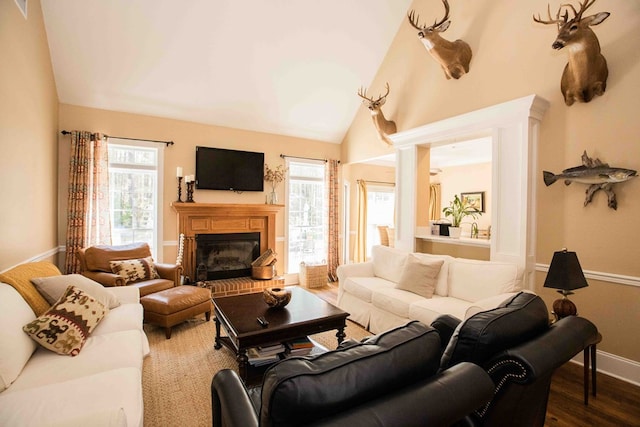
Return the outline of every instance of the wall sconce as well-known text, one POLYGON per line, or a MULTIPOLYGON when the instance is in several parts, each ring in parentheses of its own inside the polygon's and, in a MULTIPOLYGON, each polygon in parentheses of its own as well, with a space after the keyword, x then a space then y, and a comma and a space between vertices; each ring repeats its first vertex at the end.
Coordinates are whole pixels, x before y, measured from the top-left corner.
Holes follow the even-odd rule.
POLYGON ((577 309, 574 303, 567 298, 567 296, 573 294, 573 290, 589 286, 587 282, 575 252, 568 252, 566 248, 554 253, 545 281, 544 287, 557 289, 564 297, 553 302, 553 313, 557 320, 564 317, 577 314, 577 309))

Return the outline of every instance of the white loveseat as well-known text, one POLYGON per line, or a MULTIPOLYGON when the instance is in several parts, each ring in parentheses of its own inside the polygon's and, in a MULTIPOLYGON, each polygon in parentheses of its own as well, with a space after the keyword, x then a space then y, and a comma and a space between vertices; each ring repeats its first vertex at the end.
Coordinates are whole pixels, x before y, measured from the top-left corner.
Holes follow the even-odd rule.
POLYGON ((54 276, 61 274, 53 264, 41 262, 24 264, 0 275, 0 321, 2 325, 0 332, 0 426, 143 426, 142 366, 144 357, 149 354, 149 345, 143 329, 143 308, 139 301, 139 290, 134 287, 120 287, 108 289, 118 305, 110 310, 89 336, 79 354, 73 356, 57 354, 37 344, 23 330, 23 326, 35 319, 46 303, 37 293, 36 288, 30 289, 29 277, 54 276))
MULTIPOLYGON (((384 246, 373 246, 371 261, 341 265, 337 269, 339 287, 337 304, 342 309, 350 313, 349 318, 376 334, 406 323, 410 320, 417 320, 429 325, 441 314, 449 314, 461 319, 467 318, 467 312, 474 312, 495 308, 502 302, 520 290, 522 274, 516 265, 511 263, 472 260, 448 256, 406 252, 401 250, 384 246), (429 297, 410 291, 397 288, 403 275, 406 282, 409 257, 416 262, 436 265, 437 274, 431 281, 433 296, 429 297), (442 264, 437 272, 437 265, 441 259, 442 264)), ((421 279, 414 274, 409 276, 418 286, 421 279)))

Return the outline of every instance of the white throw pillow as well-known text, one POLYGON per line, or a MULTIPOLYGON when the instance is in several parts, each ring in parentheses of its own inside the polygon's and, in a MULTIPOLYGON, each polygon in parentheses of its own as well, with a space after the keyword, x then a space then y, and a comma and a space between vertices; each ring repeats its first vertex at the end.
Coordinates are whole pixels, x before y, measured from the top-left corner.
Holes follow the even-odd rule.
POLYGON ((485 261, 471 260, 458 258, 449 265, 449 295, 452 297, 475 303, 477 301, 501 294, 506 293, 518 291, 518 268, 516 264, 491 261, 485 261))
POLYGON ((109 290, 104 288, 101 284, 90 279, 80 274, 65 275, 36 278, 32 278, 31 281, 43 297, 52 305, 56 303, 70 285, 80 289, 110 309, 120 306, 120 302, 116 296, 109 290))
POLYGON ((395 283, 398 283, 400 279, 408 253, 403 251, 385 246, 376 245, 372 247, 372 258, 374 274, 376 276, 395 283))
POLYGON ((22 326, 36 318, 34 312, 17 291, 12 286, 0 282, 0 323, 2 327, 0 331, 0 392, 6 389, 15 381, 30 358, 37 346, 22 330, 22 326))
POLYGON ((436 285, 436 278, 444 262, 443 260, 431 260, 429 261, 421 260, 413 254, 409 254, 405 262, 404 268, 401 275, 400 280, 396 286, 397 289, 405 290, 427 298, 432 298, 436 285))

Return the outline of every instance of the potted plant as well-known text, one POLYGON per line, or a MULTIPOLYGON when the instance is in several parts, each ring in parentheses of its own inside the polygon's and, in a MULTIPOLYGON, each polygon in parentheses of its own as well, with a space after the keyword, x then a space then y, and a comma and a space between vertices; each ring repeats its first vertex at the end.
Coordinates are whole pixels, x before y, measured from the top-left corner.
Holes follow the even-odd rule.
POLYGON ((451 201, 448 207, 443 208, 443 212, 446 217, 452 217, 452 225, 449 229, 449 233, 452 238, 460 238, 460 225, 462 221, 466 216, 470 216, 475 219, 482 214, 479 210, 469 205, 466 201, 464 203, 456 194, 453 201, 451 201))

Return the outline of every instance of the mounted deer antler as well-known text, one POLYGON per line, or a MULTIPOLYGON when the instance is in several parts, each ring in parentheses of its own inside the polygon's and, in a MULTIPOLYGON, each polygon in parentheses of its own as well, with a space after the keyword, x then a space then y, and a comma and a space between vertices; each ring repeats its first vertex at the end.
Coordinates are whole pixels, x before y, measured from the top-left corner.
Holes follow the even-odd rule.
POLYGON ((552 45, 552 49, 561 49, 568 46, 569 61, 564 70, 561 81, 561 90, 564 96, 566 105, 571 106, 575 101, 584 102, 590 102, 595 95, 601 95, 605 92, 608 73, 607 62, 601 53, 599 41, 597 37, 590 27, 601 23, 610 15, 608 11, 582 18, 583 13, 594 4, 596 0, 586 0, 580 4, 579 12, 570 4, 561 4, 557 12, 555 19, 551 18, 550 8, 548 5, 548 20, 541 20, 540 15, 532 17, 535 22, 543 24, 558 24, 558 36, 552 45), (568 8, 572 10, 574 17, 570 20, 568 8), (561 15, 563 7, 565 14, 561 15))
POLYGON ((391 134, 396 133, 397 129, 395 122, 386 119, 381 109, 385 102, 390 90, 388 82, 386 84, 386 93, 380 96, 375 100, 366 96, 366 89, 362 88, 358 91, 358 96, 364 99, 368 103, 368 107, 371 112, 372 119, 381 140, 389 145, 393 145, 391 141, 387 136, 391 134))
POLYGON ((432 56, 442 67, 447 79, 453 78, 458 79, 465 74, 469 72, 469 64, 472 56, 472 52, 470 46, 462 40, 458 40, 451 42, 441 37, 439 33, 446 31, 450 25, 449 14, 450 8, 447 0, 442 0, 445 7, 445 14, 443 18, 430 26, 419 24, 419 16, 412 9, 408 15, 409 22, 418 32, 418 36, 428 51, 432 56))

